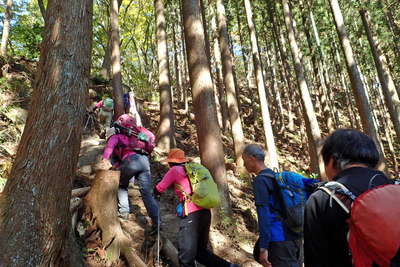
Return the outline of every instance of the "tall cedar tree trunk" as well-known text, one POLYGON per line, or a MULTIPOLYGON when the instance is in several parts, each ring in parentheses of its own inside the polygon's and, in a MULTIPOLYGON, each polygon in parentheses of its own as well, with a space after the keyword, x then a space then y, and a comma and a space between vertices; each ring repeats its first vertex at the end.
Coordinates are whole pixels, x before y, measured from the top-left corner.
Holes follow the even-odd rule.
POLYGON ((114 100, 114 115, 113 119, 115 120, 124 113, 123 95, 122 88, 121 64, 120 53, 120 47, 119 24, 119 9, 120 5, 118 0, 110 0, 110 12, 111 34, 111 51, 112 79, 113 94, 114 100))
MULTIPOLYGON (((176 32, 175 27, 177 24, 177 22, 175 21, 172 26, 172 30, 173 48, 173 53, 174 59, 173 57, 174 62, 175 78, 175 86, 177 93, 177 98, 176 96, 177 102, 179 102, 181 95, 182 97, 181 86, 181 80, 179 67, 178 58, 177 43, 176 36, 176 32)), ((175 16, 177 15, 175 14, 174 14, 175 16)))
MULTIPOLYGON (((213 84, 215 101, 217 110, 217 114, 220 110, 219 111, 217 107, 222 103, 225 107, 225 115, 224 117, 221 113, 221 116, 224 121, 223 120, 221 124, 219 124, 222 129, 223 133, 224 132, 229 128, 229 122, 227 114, 227 107, 225 95, 224 88, 220 87, 217 87, 213 79, 213 75, 211 73, 211 77, 213 84)), ((208 31, 207 21, 205 9, 203 0, 200 0, 200 7, 202 18, 204 32, 205 40, 205 45, 208 62, 210 71, 212 70, 211 63, 211 49, 208 31)), ((217 120, 218 118, 218 114, 217 116, 217 120)))
POLYGON ((352 85, 353 93, 355 97, 361 120, 364 131, 375 140, 375 141, 382 157, 383 154, 382 148, 379 137, 378 132, 374 123, 373 116, 370 105, 366 89, 362 81, 361 74, 358 68, 346 30, 343 18, 339 4, 337 0, 329 0, 330 6, 334 19, 335 24, 340 42, 345 58, 349 77, 352 85))
MULTIPOLYGON (((240 16, 239 1, 235 1, 235 7, 236 19, 238 31, 240 46, 243 63, 244 72, 246 76, 246 86, 244 91, 249 92, 250 90, 250 79, 248 67, 248 63, 246 59, 246 52, 244 39, 242 33, 242 24, 240 16)), ((257 115, 256 101, 252 101, 251 104, 252 105, 251 112, 251 116, 250 121, 255 121, 257 115)), ((242 116, 243 116, 241 112, 240 114, 242 116)))
POLYGON ((104 52, 105 53, 104 56, 100 72, 101 77, 106 80, 110 80, 111 66, 111 27, 107 32, 108 38, 107 45, 104 52))
POLYGON ((300 51, 296 41, 293 25, 293 20, 288 0, 282 0, 284 15, 290 46, 295 67, 296 78, 297 78, 303 109, 308 139, 309 144, 308 144, 311 163, 311 170, 315 173, 319 173, 325 179, 325 171, 323 162, 321 157, 318 156, 321 148, 321 135, 320 130, 313 106, 308 87, 304 76, 304 72, 300 57, 300 51))
MULTIPOLYGON (((276 14, 275 5, 272 1, 268 1, 268 12, 269 16, 272 26, 273 35, 276 53, 278 54, 283 66, 282 78, 284 75, 288 93, 287 91, 286 98, 294 97, 294 92, 292 84, 290 77, 291 69, 287 59, 285 46, 280 37, 281 35, 280 30, 277 28, 280 27, 278 20, 279 19, 273 15, 276 14)), ((286 101, 287 107, 287 111, 288 123, 286 128, 291 132, 295 131, 294 116, 292 109, 292 101, 286 101)))
POLYGON ((67 241, 71 228, 71 217, 69 212, 72 183, 79 154, 86 94, 90 72, 90 61, 92 37, 92 0, 67 0, 61 1, 49 0, 47 16, 38 69, 29 113, 10 176, 0 199, 0 266, 77 266, 71 261, 72 255, 67 241))
POLYGON ((219 40, 221 55, 223 78, 226 92, 227 96, 227 103, 228 107, 234 145, 235 154, 236 158, 236 163, 238 167, 243 167, 243 160, 241 155, 244 144, 244 136, 242 126, 241 119, 239 115, 239 109, 237 100, 236 91, 233 74, 232 56, 230 52, 226 20, 225 13, 224 0, 216 0, 217 10, 217 18, 218 24, 219 40))
POLYGON ((277 150, 274 139, 274 135, 272 129, 270 114, 269 109, 269 105, 268 101, 266 97, 266 92, 264 80, 257 41, 255 25, 254 25, 251 5, 250 0, 244 0, 249 32, 250 32, 250 36, 252 49, 253 62, 257 85, 260 103, 262 115, 264 132, 265 136, 265 143, 267 147, 269 166, 271 168, 277 168, 279 167, 277 150))
POLYGON ((217 87, 218 91, 218 102, 216 102, 217 108, 217 114, 218 120, 223 132, 227 131, 229 121, 228 120, 226 99, 225 94, 225 90, 223 82, 222 68, 221 57, 220 47, 218 41, 218 32, 216 20, 216 13, 215 9, 211 4, 210 8, 212 15, 211 25, 213 36, 214 43, 213 41, 214 62, 215 76, 216 82, 214 83, 217 87))
MULTIPOLYGON (((315 21, 313 13, 310 7, 308 7, 309 11, 309 16, 315 41, 318 49, 319 58, 318 63, 320 80, 322 81, 322 87, 326 93, 328 98, 329 98, 329 102, 332 110, 330 111, 334 113, 334 118, 336 119, 337 123, 340 123, 338 113, 335 107, 335 103, 334 103, 333 99, 330 98, 330 94, 329 91, 331 90, 332 86, 330 86, 330 80, 327 69, 326 64, 325 54, 324 53, 321 44, 317 27, 315 21)), ((328 105, 327 104, 328 109, 330 109, 328 105)))
POLYGON ((12 10, 13 0, 6 0, 6 7, 5 14, 3 22, 3 30, 1 43, 0 50, 0 55, 2 56, 6 56, 7 52, 7 44, 9 36, 11 19, 12 17, 12 10))
MULTIPOLYGON (((231 207, 226 176, 226 170, 224 160, 224 153, 221 138, 221 134, 216 115, 216 111, 212 80, 206 53, 203 25, 201 19, 201 13, 199 0, 183 0, 183 20, 190 81, 192 91, 194 108, 201 161, 210 171, 218 185, 222 201, 221 206, 223 214, 231 215, 231 207)), ((214 218, 218 222, 221 218, 214 218)))
MULTIPOLYGON (((386 7, 386 8, 383 7, 383 4, 380 0, 380 6, 384 8, 382 9, 385 9, 386 15, 387 23, 389 28, 392 33, 393 40, 394 42, 392 43, 394 51, 395 54, 397 59, 397 62, 400 66, 400 27, 396 24, 392 8, 388 7, 389 4, 388 1, 384 0, 386 7)), ((400 94, 400 88, 397 89, 399 89, 398 94, 400 94)))
POLYGON ((172 103, 172 97, 170 84, 169 63, 166 30, 166 23, 164 13, 164 0, 155 0, 154 4, 156 15, 156 28, 157 48, 159 79, 160 105, 160 122, 157 135, 158 141, 157 146, 164 151, 168 151, 176 146, 174 124, 174 117, 172 103))
POLYGON ((182 51, 183 71, 183 78, 184 92, 184 111, 190 118, 189 105, 189 99, 188 92, 189 94, 188 79, 188 63, 186 51, 186 46, 184 33, 183 22, 183 10, 182 6, 184 0, 179 0, 180 18, 181 24, 181 37, 182 51))
POLYGON ((379 45, 376 40, 373 34, 370 21, 369 16, 366 10, 362 9, 361 8, 360 13, 364 27, 366 32, 373 56, 379 79, 383 93, 385 97, 385 101, 398 138, 400 141, 400 104, 399 97, 397 94, 396 88, 394 83, 385 58, 380 49, 379 45))
POLYGON ((46 18, 46 8, 44 4, 43 0, 38 0, 38 3, 39 9, 44 20, 45 22, 46 18))

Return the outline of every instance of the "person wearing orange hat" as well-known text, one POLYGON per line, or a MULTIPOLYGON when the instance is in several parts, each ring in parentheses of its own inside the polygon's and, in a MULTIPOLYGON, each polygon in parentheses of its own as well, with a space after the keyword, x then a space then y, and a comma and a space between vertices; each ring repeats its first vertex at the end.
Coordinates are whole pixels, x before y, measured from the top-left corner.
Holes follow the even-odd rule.
POLYGON ((186 173, 184 164, 189 161, 186 157, 184 152, 180 149, 175 148, 170 150, 166 161, 170 168, 161 181, 155 186, 154 193, 158 196, 173 185, 175 189, 175 193, 179 199, 180 202, 177 208, 177 215, 181 218, 178 236, 178 254, 180 266, 185 267, 190 267, 195 266, 195 260, 205 266, 236 267, 237 264, 230 263, 216 255, 207 249, 207 245, 209 240, 209 232, 211 220, 211 214, 210 210, 198 206, 191 201, 187 201, 185 196, 190 195, 192 191, 189 179, 186 173))

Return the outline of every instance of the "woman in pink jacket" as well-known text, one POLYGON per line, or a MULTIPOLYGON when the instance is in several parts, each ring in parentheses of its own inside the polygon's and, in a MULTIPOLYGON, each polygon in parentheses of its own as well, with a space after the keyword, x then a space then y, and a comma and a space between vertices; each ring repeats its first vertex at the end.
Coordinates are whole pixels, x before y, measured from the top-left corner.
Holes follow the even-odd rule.
POLYGON ((103 154, 103 159, 108 161, 113 151, 118 152, 120 159, 120 164, 119 168, 121 172, 120 183, 118 194, 118 202, 120 216, 127 219, 130 209, 128 194, 129 181, 133 182, 135 178, 137 178, 142 199, 153 224, 152 231, 156 230, 159 222, 159 206, 153 195, 152 188, 153 188, 150 170, 150 162, 149 157, 155 146, 155 138, 154 134, 145 128, 136 125, 136 120, 127 114, 123 114, 118 118, 117 123, 120 127, 120 133, 113 135, 109 138, 103 154))
POLYGON ((175 189, 175 193, 178 197, 181 204, 177 208, 177 215, 181 218, 178 236, 178 253, 180 266, 185 267, 195 267, 195 260, 207 267, 236 267, 237 265, 226 261, 213 253, 207 249, 211 219, 211 214, 210 210, 198 206, 189 200, 182 206, 185 199, 185 194, 191 195, 192 191, 190 183, 185 170, 184 163, 188 162, 183 151, 179 149, 171 149, 166 160, 170 168, 161 181, 155 186, 155 194, 161 194, 168 188, 173 185, 175 189))

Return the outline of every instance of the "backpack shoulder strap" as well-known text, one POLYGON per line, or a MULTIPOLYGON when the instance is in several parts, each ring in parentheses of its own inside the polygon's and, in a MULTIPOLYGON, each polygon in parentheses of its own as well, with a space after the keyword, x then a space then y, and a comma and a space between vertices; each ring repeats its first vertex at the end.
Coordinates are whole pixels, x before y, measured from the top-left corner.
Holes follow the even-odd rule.
POLYGON ((331 199, 333 198, 343 209, 348 215, 350 213, 350 211, 342 201, 336 196, 334 191, 332 191, 326 187, 322 186, 323 187, 318 188, 325 192, 329 195, 331 199))
POLYGON ((330 206, 332 206, 332 199, 336 201, 344 211, 348 214, 350 213, 350 209, 349 208, 336 194, 344 195, 352 201, 353 201, 357 198, 356 197, 346 186, 341 183, 335 181, 331 181, 331 182, 326 183, 322 186, 318 188, 327 193, 330 197, 330 206))

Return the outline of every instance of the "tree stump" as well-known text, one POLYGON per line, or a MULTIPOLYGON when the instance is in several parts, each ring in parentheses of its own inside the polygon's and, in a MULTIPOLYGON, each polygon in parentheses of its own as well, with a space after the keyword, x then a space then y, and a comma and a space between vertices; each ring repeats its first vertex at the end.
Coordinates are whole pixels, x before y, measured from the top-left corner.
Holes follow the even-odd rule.
POLYGON ((84 237, 87 248, 96 253, 97 261, 101 261, 105 266, 109 266, 121 263, 120 256, 126 259, 128 266, 132 266, 145 267, 146 265, 138 255, 133 247, 133 240, 130 235, 123 230, 121 223, 117 215, 117 194, 119 183, 120 171, 101 170, 97 171, 95 180, 89 192, 84 199, 84 203, 85 207, 82 219, 87 226, 84 237))

